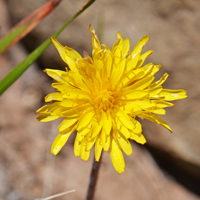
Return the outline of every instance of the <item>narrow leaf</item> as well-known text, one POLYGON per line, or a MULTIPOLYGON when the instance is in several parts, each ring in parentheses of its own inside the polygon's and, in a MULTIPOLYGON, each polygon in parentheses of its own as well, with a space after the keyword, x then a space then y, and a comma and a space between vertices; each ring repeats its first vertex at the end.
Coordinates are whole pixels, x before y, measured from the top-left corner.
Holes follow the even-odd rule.
POLYGON ((5 51, 20 40, 22 38, 25 36, 39 24, 50 12, 54 10, 55 7, 59 4, 61 0, 49 0, 49 2, 48 2, 36 10, 26 17, 12 28, 4 37, 0 39, 0 54, 5 51))

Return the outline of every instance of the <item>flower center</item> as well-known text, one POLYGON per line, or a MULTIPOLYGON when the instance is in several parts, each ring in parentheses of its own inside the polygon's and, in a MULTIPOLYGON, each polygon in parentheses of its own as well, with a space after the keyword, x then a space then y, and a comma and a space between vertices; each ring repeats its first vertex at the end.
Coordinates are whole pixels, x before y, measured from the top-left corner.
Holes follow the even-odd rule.
POLYGON ((94 105, 97 110, 102 110, 107 111, 105 110, 112 109, 113 107, 115 102, 115 98, 111 91, 103 90, 104 91, 100 91, 95 99, 94 103, 96 104, 94 105))

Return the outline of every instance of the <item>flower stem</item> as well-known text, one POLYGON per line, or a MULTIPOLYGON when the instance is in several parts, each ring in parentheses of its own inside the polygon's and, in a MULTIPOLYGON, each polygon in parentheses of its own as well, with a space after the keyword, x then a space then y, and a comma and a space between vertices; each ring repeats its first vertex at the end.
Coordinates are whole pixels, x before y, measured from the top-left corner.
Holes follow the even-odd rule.
POLYGON ((95 155, 94 158, 92 168, 90 176, 90 180, 89 184, 88 189, 86 200, 93 200, 94 195, 97 181, 98 177, 98 174, 102 158, 102 156, 103 152, 102 152, 99 162, 95 161, 95 155))

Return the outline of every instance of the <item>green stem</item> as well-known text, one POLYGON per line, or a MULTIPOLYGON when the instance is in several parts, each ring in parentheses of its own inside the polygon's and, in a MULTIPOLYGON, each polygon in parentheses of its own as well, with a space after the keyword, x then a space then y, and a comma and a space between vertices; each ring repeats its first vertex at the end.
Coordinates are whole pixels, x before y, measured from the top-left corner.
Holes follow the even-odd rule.
POLYGON ((95 161, 95 155, 94 158, 92 168, 90 176, 90 180, 89 184, 88 189, 86 200, 93 200, 94 195, 97 181, 98 177, 98 174, 101 163, 102 157, 103 152, 102 152, 99 162, 95 161))

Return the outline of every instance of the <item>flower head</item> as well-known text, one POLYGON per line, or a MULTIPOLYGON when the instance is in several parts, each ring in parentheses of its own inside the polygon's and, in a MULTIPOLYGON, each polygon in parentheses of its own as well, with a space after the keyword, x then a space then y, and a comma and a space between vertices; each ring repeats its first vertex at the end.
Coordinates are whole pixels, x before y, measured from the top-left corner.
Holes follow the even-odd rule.
POLYGON ((77 133, 74 145, 74 151, 76 156, 80 156, 83 160, 88 160, 91 148, 95 145, 95 160, 99 161, 102 151, 109 151, 114 168, 120 173, 124 172, 125 164, 121 149, 128 155, 132 154, 132 149, 129 140, 134 140, 142 145, 146 142, 145 138, 142 134, 142 128, 136 117, 147 119, 163 126, 172 132, 168 124, 155 114, 164 115, 165 113, 164 108, 175 106, 170 101, 186 98, 186 90, 175 90, 163 89, 162 85, 169 75, 165 73, 160 80, 153 82, 155 73, 160 69, 161 65, 155 65, 151 63, 143 66, 144 60, 152 53, 152 49, 141 55, 142 49, 149 39, 149 36, 144 36, 136 45, 132 52, 130 46, 129 38, 123 39, 120 33, 117 33, 118 39, 110 50, 106 45, 101 44, 93 28, 89 25, 92 36, 92 58, 86 52, 83 57, 71 48, 62 46, 55 38, 51 38, 54 45, 64 62, 69 66, 70 70, 63 71, 59 70, 47 69, 44 71, 57 82, 51 85, 59 91, 47 95, 44 101, 53 103, 44 106, 37 111, 37 113, 43 113, 36 118, 40 121, 45 122, 64 117, 65 118, 58 127, 59 133, 53 143, 51 151, 55 156, 58 153, 67 141, 70 135, 77 129, 77 133))

